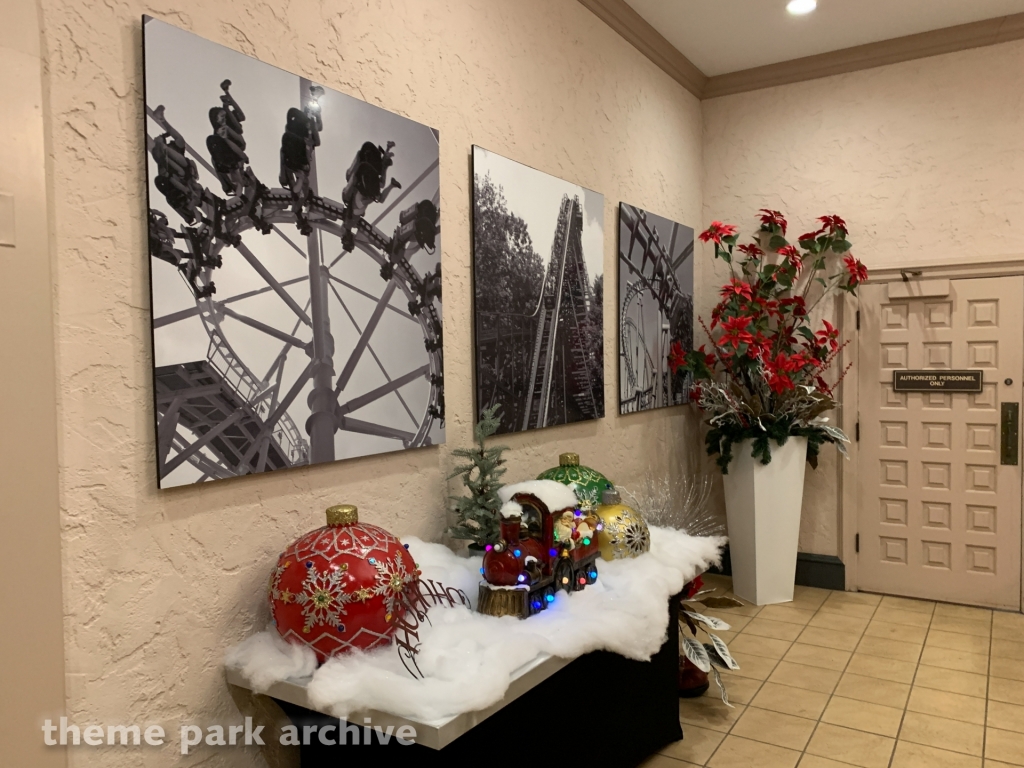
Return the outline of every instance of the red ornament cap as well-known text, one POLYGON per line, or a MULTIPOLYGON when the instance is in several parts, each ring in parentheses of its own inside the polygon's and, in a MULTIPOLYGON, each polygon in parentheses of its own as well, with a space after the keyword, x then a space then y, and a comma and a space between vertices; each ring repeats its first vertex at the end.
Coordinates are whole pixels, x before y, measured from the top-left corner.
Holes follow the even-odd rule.
POLYGON ((406 612, 405 596, 415 588, 419 572, 410 554, 397 538, 383 528, 359 521, 357 507, 350 505, 336 505, 326 510, 327 525, 298 539, 280 556, 269 585, 269 600, 274 623, 280 635, 290 642, 310 646, 321 663, 331 656, 355 649, 368 650, 389 644, 397 622, 406 612))

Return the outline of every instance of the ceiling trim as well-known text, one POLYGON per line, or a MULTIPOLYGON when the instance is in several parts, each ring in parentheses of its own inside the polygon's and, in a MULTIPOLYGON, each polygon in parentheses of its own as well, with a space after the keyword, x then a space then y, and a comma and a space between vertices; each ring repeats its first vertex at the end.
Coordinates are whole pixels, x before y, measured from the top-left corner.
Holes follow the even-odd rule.
POLYGON ((706 76, 624 0, 578 0, 677 82, 700 99, 709 99, 821 78, 990 45, 1024 39, 1024 13, 1005 16, 882 41, 711 77, 706 76))
POLYGON ((716 76, 709 78, 700 98, 707 99, 853 72, 927 57, 1017 40, 1024 38, 1024 13, 1020 13, 916 34, 716 76))
POLYGON ((655 29, 652 25, 623 0, 578 0, 671 77, 697 98, 701 98, 709 78, 655 29))

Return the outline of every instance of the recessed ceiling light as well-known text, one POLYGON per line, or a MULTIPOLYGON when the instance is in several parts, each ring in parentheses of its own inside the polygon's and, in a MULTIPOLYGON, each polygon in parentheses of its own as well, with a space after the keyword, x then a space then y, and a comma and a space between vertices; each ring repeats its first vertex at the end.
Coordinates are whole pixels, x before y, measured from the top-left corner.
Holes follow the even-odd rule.
POLYGON ((791 14, 796 15, 803 15, 811 12, 817 8, 817 0, 790 0, 786 7, 787 11, 791 14))

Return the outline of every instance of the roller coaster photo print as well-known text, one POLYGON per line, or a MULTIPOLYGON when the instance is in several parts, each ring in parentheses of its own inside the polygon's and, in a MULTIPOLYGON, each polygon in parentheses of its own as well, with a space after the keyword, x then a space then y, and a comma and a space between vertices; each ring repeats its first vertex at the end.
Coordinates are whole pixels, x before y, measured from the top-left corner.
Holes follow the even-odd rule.
POLYGON ((603 217, 604 196, 474 145, 473 152, 473 231, 476 399, 477 414, 500 404, 500 433, 518 432, 604 417, 603 330, 603 217))
POLYGON ((149 219, 148 223, 158 485, 164 488, 442 443, 445 438, 439 207, 439 136, 436 130, 262 62, 155 19, 143 17, 149 219))
POLYGON ((690 381, 670 376, 668 360, 673 351, 684 354, 693 348, 694 323, 693 274, 694 229, 627 204, 620 202, 619 243, 618 327, 619 331, 619 409, 624 414, 689 403, 690 381))

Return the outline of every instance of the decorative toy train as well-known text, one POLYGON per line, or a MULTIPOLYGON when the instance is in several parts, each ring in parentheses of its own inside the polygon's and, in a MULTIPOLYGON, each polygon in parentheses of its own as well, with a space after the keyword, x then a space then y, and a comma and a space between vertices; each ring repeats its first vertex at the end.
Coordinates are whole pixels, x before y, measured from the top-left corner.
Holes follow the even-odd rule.
POLYGON ((604 527, 599 517, 582 509, 575 493, 570 487, 551 480, 534 480, 503 487, 499 492, 502 502, 501 538, 497 544, 487 546, 481 570, 484 580, 480 583, 478 609, 482 613, 498 616, 510 615, 525 618, 545 610, 559 589, 569 592, 579 591, 596 581, 598 574, 596 562, 600 555, 598 532, 604 527))

